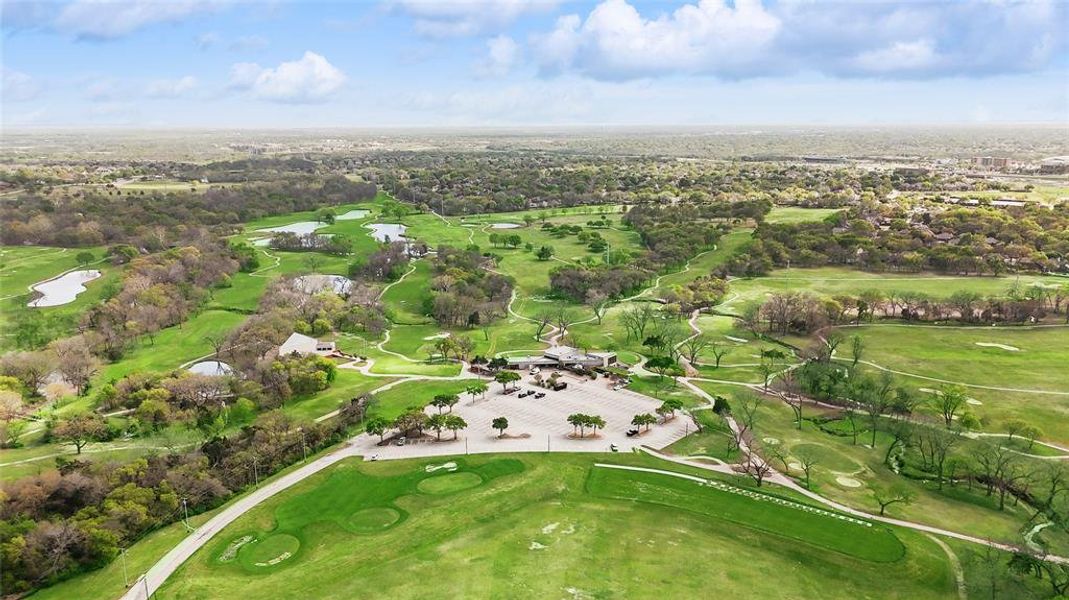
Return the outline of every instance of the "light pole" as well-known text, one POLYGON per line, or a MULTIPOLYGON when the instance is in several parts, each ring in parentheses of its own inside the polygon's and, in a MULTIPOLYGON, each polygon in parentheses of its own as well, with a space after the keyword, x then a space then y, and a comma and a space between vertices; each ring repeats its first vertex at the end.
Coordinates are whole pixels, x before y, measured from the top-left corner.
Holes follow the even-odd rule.
POLYGON ((146 600, 149 600, 151 597, 151 592, 150 592, 147 580, 147 573, 142 575, 142 581, 144 585, 145 592, 145 596, 146 600))
POLYGON ((126 550, 124 546, 121 550, 122 567, 123 571, 124 583, 124 587, 128 588, 129 586, 127 570, 126 559, 126 550))

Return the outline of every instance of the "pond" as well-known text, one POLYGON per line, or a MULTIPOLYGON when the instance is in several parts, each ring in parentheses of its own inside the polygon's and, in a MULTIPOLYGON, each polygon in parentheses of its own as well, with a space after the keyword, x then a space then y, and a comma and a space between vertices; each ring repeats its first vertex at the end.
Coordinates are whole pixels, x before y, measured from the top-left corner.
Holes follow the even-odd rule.
POLYGON ((374 223, 366 226, 372 230, 371 236, 376 240, 381 242, 390 241, 401 241, 405 239, 404 234, 406 230, 405 226, 401 224, 392 224, 374 223))
POLYGON ((32 307, 47 307, 63 305, 74 301, 78 295, 86 290, 85 283, 101 277, 100 270, 81 270, 70 272, 58 277, 35 284, 30 288, 44 295, 26 305, 32 307))
POLYGON ((358 220, 364 218, 369 214, 369 210, 355 209, 347 212, 341 215, 336 216, 336 220, 358 220))
POLYGON ((233 374, 233 369, 226 363, 218 361, 203 361, 193 365, 188 368, 189 372, 200 375, 213 376, 225 376, 233 374))
POLYGON ((297 277, 294 281, 294 289, 307 294, 315 294, 327 290, 331 290, 338 294, 344 295, 349 293, 352 287, 352 281, 343 276, 337 275, 323 275, 315 274, 297 277))

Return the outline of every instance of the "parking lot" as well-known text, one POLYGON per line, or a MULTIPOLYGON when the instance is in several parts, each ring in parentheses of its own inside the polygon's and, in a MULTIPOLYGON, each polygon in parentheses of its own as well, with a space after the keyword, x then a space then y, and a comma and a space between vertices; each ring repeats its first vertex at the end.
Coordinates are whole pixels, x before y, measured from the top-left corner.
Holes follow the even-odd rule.
POLYGON ((622 453, 640 445, 662 448, 685 436, 694 427, 688 416, 679 414, 667 423, 651 425, 649 431, 633 437, 625 435, 635 414, 654 413, 661 401, 625 389, 612 390, 608 381, 603 378, 594 381, 566 375, 560 380, 568 382, 567 390, 553 391, 533 385, 527 373, 518 385, 523 390, 535 390, 546 394, 545 398, 537 399, 532 395, 519 399, 519 393, 504 395, 500 384, 492 384, 484 399, 471 400, 470 396, 463 396, 454 411, 466 420, 468 428, 459 432, 458 440, 453 441, 451 432, 443 431, 443 442, 428 441, 410 442, 403 446, 377 446, 378 438, 361 435, 352 442, 368 459, 375 454, 380 459, 388 459, 468 453, 557 451, 566 452, 608 452, 614 443, 622 453), (573 412, 602 416, 607 427, 598 430, 597 437, 593 437, 588 428, 586 439, 572 438, 573 429, 566 419, 573 412), (491 420, 501 416, 507 417, 509 424, 505 438, 497 438, 498 432, 491 428, 491 420))

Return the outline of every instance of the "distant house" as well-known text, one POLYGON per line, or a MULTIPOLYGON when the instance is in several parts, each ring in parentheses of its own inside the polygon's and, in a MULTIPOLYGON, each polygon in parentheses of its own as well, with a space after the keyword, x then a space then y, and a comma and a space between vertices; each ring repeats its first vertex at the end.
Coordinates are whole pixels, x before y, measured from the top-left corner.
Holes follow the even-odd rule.
POLYGON ((545 350, 541 356, 525 356, 508 358, 508 367, 514 369, 527 369, 533 367, 569 368, 580 367, 586 368, 607 367, 617 362, 617 356, 615 352, 599 352, 585 353, 569 346, 555 346, 545 350))
POLYGON ((302 356, 315 355, 325 356, 336 352, 335 343, 330 341, 321 341, 305 335, 294 332, 279 348, 278 355, 283 356, 295 353, 302 356))

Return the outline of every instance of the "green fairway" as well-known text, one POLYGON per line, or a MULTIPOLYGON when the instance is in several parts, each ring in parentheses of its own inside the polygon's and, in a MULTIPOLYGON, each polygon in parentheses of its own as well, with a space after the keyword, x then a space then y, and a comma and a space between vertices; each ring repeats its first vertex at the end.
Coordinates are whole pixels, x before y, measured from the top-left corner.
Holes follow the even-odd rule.
POLYGON ((1061 283, 1063 280, 1054 277, 1033 275, 990 277, 974 277, 954 276, 925 273, 873 273, 836 267, 780 269, 773 271, 766 277, 732 279, 729 294, 730 300, 725 307, 735 310, 747 301, 764 299, 765 294, 792 291, 804 291, 820 296, 832 296, 836 294, 858 294, 864 290, 899 291, 906 290, 923 293, 935 298, 946 298, 958 291, 970 291, 983 295, 1004 295, 1015 285, 1024 288, 1035 283, 1052 284, 1061 283))
POLYGON ((0 350, 14 349, 16 345, 15 333, 20 323, 32 323, 38 329, 40 340, 45 342, 75 333, 81 317, 90 306, 100 301, 107 290, 120 280, 122 269, 103 259, 105 250, 101 247, 74 249, 33 246, 0 246, 0 335, 0 350), (55 277, 65 272, 82 268, 76 257, 83 250, 92 253, 96 259, 86 269, 101 271, 102 276, 85 284, 86 291, 79 294, 72 302, 58 306, 40 307, 27 307, 31 294, 30 286, 55 277))
MULTIPOLYGON (((703 596, 711 589, 728 596, 855 598, 943 598, 954 592, 953 577, 940 548, 922 536, 844 520, 822 511, 811 512, 785 498, 752 494, 743 486, 737 494, 721 483, 711 487, 665 475, 593 467, 598 457, 565 454, 552 456, 464 457, 366 463, 348 460, 274 497, 233 523, 185 564, 157 593, 158 598, 228 598, 235 595, 283 597, 355 597, 370 589, 387 597, 408 598, 425 595, 430 585, 440 596, 488 598, 564 596, 650 598, 703 596), (872 580, 895 579, 894 589, 873 589, 872 580), (456 471, 441 472, 454 462, 456 471), (629 560, 639 552, 644 560, 629 560)), ((612 456, 612 462, 664 468, 666 463, 643 457, 612 456)), ((70 598, 94 597, 89 590, 70 598)))
POLYGON ((968 408, 989 421, 987 431, 1001 431, 1004 423, 1013 419, 1022 419, 1038 427, 1044 434, 1041 438, 1056 442, 1069 442, 1069 378, 1065 371, 1069 361, 1069 327, 1016 328, 1012 327, 928 327, 885 325, 842 328, 845 335, 860 335, 865 341, 864 360, 895 371, 920 377, 898 375, 901 383, 918 390, 918 396, 927 401, 933 398, 930 390, 937 390, 945 381, 1007 389, 968 388, 968 393, 973 399, 968 408), (1063 394, 1031 393, 1027 390, 1058 392, 1063 394))
MULTIPOLYGON (((997 499, 986 496, 980 487, 971 489, 964 485, 946 486, 940 491, 934 483, 901 477, 884 464, 884 455, 892 439, 882 430, 877 436, 875 449, 866 446, 870 440, 868 429, 863 429, 855 446, 850 435, 840 433, 841 429, 829 426, 822 429, 809 419, 835 412, 805 406, 803 426, 798 430, 792 411, 784 402, 767 397, 760 404, 753 435, 765 448, 765 454, 776 468, 805 482, 797 457, 804 452, 816 460, 812 475, 812 489, 825 497, 871 513, 880 510, 871 493, 874 487, 906 486, 916 496, 912 503, 891 506, 888 512, 890 516, 1013 544, 1023 544, 1021 530, 1033 514, 1026 506, 1008 506, 1002 511, 997 510, 997 499), (778 447, 787 458, 790 468, 786 470, 778 459, 771 458, 771 447, 778 447)), ((689 453, 699 450, 726 460, 738 461, 738 451, 728 454, 723 451, 728 438, 720 420, 708 411, 702 411, 702 416, 710 426, 707 431, 677 443, 672 450, 689 453)), ((738 402, 738 390, 704 382, 696 382, 707 393, 724 395, 732 403, 738 402)), ((1051 530, 1043 533, 1054 547, 1069 547, 1069 535, 1051 530)))
POLYGON ((826 208, 810 208, 783 206, 775 206, 765 219, 769 223, 797 223, 821 221, 831 215, 842 211, 844 209, 826 208))
POLYGON ((107 382, 136 371, 167 371, 177 368, 187 362, 212 353, 211 344, 206 340, 206 336, 224 334, 244 320, 244 315, 226 311, 208 310, 202 312, 183 324, 162 330, 156 335, 154 340, 144 338, 119 361, 105 366, 98 376, 98 381, 107 382))

